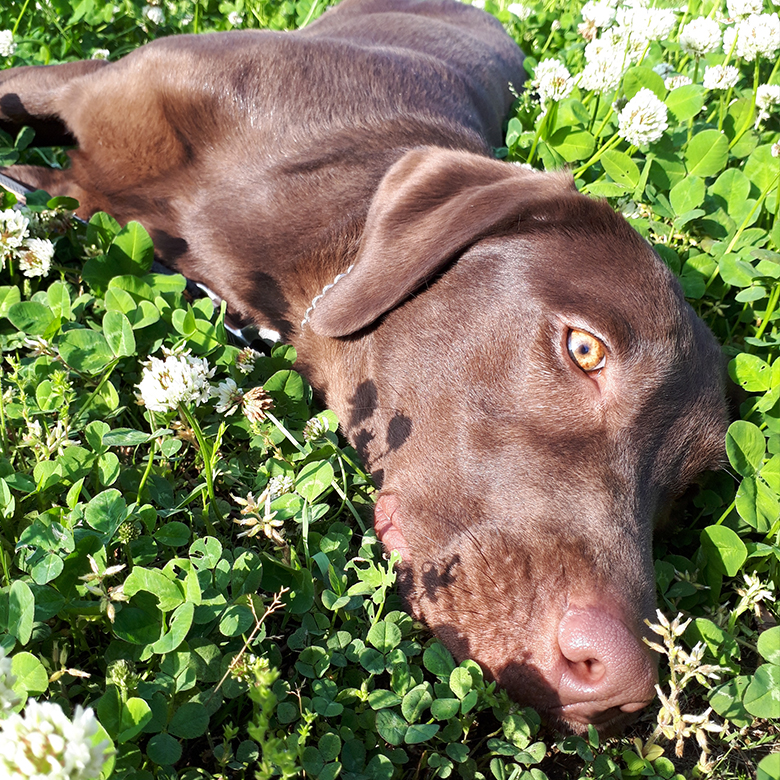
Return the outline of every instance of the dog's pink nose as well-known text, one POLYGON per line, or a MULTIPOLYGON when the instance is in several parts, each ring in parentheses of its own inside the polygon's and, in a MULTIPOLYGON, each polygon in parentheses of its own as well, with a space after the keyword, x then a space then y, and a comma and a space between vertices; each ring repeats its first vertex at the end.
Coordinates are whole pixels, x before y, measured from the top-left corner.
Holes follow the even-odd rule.
POLYGON ((649 649, 622 621, 600 608, 571 609, 564 614, 558 629, 558 643, 563 659, 563 669, 560 679, 558 692, 566 719, 597 725, 619 719, 642 708, 652 700, 657 679, 656 665, 649 649))

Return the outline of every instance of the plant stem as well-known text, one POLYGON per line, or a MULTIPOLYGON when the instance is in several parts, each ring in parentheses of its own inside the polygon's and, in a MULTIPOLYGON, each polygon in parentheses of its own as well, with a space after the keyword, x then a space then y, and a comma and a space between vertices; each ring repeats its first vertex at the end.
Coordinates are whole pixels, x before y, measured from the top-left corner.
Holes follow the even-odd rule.
POLYGON ((15 36, 25 12, 29 4, 30 0, 25 0, 24 4, 20 12, 12 29, 12 34, 15 36))
POLYGON ((90 407, 122 358, 115 358, 107 367, 96 386, 89 396, 79 409, 74 417, 77 421, 85 411, 90 407))
POLYGON ((614 133, 616 134, 605 144, 585 163, 573 172, 574 178, 576 179, 580 178, 585 171, 599 160, 605 152, 613 148, 620 142, 620 137, 618 133, 614 133))
MULTIPOLYGON (((780 171, 768 186, 764 189, 749 213, 745 218, 737 231, 725 250, 724 254, 730 253, 736 245, 745 230, 749 225, 752 218, 755 213, 760 207, 769 194, 777 185, 780 175, 780 171)), ((705 290, 707 290, 712 282, 716 279, 719 274, 719 266, 716 267, 705 285, 705 290)))
MULTIPOLYGON (((139 483, 136 500, 136 503, 141 504, 141 494, 150 475, 153 464, 155 450, 157 443, 157 437, 151 441, 151 448, 148 457, 146 468, 139 483)), ((150 419, 152 434, 157 429, 157 425, 153 411, 149 410, 150 419)))
POLYGON ((319 5, 319 0, 314 0, 312 3, 308 13, 306 17, 302 23, 301 22, 300 28, 306 27, 311 20, 313 16, 319 5))
POLYGON ((759 60, 757 57, 754 70, 754 79, 753 90, 751 100, 751 106, 746 121, 729 145, 729 149, 732 149, 749 129, 753 123, 753 116, 756 106, 756 97, 759 84, 759 60))
MULTIPOLYGON (((204 436, 199 424, 196 418, 185 404, 179 404, 179 409, 196 436, 200 450, 201 457, 203 461, 209 504, 213 509, 218 518, 221 522, 222 519, 214 491, 212 467, 212 452, 210 447, 204 436)), ((208 512, 208 506, 204 515, 204 521, 209 534, 215 536, 215 529, 210 519, 208 512)))
POLYGON ((780 284, 776 284, 772 290, 766 312, 759 328, 755 334, 755 338, 760 339, 762 336, 776 308, 780 294, 780 284))
POLYGON ((542 136, 548 122, 550 114, 553 106, 548 104, 546 113, 542 116, 537 128, 533 142, 526 161, 528 164, 532 164, 534 158, 538 143, 542 136))
POLYGON ((11 455, 7 434, 4 404, 2 384, 0 381, 0 435, 2 443, 2 454, 9 456, 11 455))

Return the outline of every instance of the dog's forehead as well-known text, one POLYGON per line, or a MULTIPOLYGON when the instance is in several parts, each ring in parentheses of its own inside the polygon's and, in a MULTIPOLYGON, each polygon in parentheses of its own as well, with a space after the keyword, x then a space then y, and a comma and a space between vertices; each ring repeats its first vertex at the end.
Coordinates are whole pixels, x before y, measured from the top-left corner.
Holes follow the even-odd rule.
POLYGON ((571 326, 587 330, 608 341, 613 350, 627 353, 635 350, 640 343, 649 348, 653 343, 668 349, 673 344, 693 340, 695 315, 685 301, 679 283, 647 242, 631 230, 628 238, 598 232, 588 233, 552 229, 503 237, 485 245, 484 250, 493 255, 497 273, 489 282, 495 284, 499 295, 506 293, 517 302, 517 314, 525 319, 529 307, 547 317, 560 318, 571 326))

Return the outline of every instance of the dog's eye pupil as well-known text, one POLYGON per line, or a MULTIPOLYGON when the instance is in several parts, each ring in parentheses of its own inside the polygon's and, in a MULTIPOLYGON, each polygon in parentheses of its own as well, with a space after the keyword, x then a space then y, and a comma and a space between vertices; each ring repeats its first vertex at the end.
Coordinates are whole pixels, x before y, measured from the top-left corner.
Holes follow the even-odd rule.
POLYGON ((606 348, 600 340, 586 331, 575 329, 569 329, 567 346, 570 357, 579 368, 587 373, 594 372, 604 367, 606 360, 606 348))

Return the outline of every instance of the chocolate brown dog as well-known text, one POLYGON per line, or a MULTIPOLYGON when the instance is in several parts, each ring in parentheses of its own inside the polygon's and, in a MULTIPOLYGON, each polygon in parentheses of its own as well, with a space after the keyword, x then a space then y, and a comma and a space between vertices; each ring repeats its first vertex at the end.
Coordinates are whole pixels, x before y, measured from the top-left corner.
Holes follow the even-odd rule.
POLYGON ((8 175, 29 185, 78 198, 84 217, 99 209, 146 225, 163 262, 214 289, 242 316, 278 333, 297 347, 302 369, 335 412, 381 486, 374 525, 386 548, 401 551, 402 594, 458 658, 473 657, 514 697, 573 729, 617 730, 654 696, 655 664, 640 637, 655 604, 651 541, 654 517, 699 471, 719 464, 726 419, 718 345, 683 299, 678 284, 646 242, 606 205, 577 194, 569 175, 536 173, 492 158, 492 148, 502 143, 501 123, 524 76, 521 52, 493 18, 451 0, 346 0, 308 28, 294 33, 240 32, 160 39, 111 64, 94 61, 0 73, 0 119, 5 130, 31 124, 42 143, 75 143, 69 171, 14 167, 8 175))

